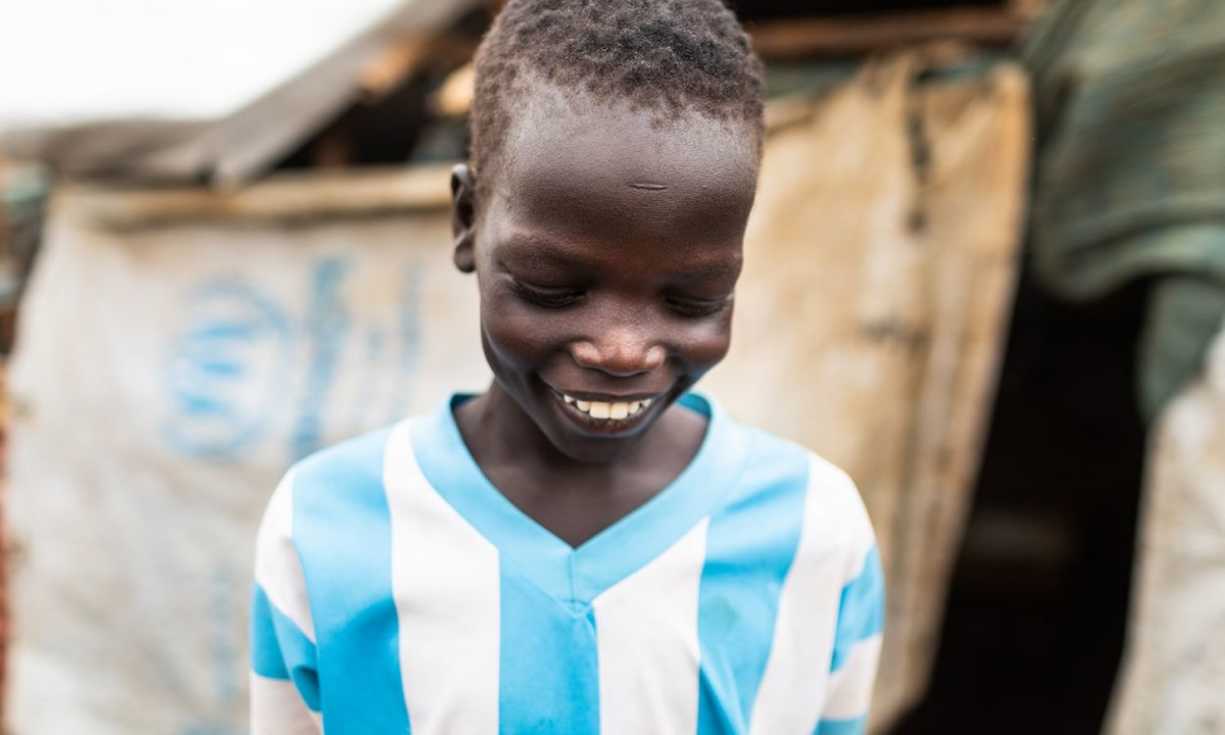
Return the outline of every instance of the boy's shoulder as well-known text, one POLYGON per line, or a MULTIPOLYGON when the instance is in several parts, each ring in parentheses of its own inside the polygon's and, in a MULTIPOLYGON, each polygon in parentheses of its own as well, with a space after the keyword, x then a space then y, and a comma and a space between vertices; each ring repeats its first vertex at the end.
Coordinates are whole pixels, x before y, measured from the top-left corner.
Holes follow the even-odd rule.
POLYGON ((750 458, 760 463, 763 459, 788 459, 802 464, 805 472, 813 482, 821 486, 837 487, 844 491, 857 492, 854 482, 847 472, 809 447, 760 427, 744 424, 740 424, 739 428, 746 438, 745 442, 750 458))
POLYGON ((372 472, 381 473, 389 438, 392 433, 409 419, 391 425, 372 430, 318 450, 297 461, 289 470, 297 477, 333 476, 337 473, 365 473, 372 472))
POLYGON ((404 419, 394 424, 359 435, 319 450, 294 463, 285 473, 270 497, 265 510, 257 543, 257 559, 286 544, 300 554, 316 559, 327 558, 340 548, 349 548, 345 539, 360 539, 384 535, 388 519, 385 480, 388 458, 404 448, 403 432, 408 430, 411 419, 404 419))
POLYGON ((384 492, 383 485, 390 442, 397 431, 407 430, 410 419, 404 419, 394 424, 364 433, 321 449, 295 462, 285 474, 276 492, 292 495, 294 505, 330 507, 337 503, 352 502, 380 502, 384 492))
POLYGON ((841 527, 843 531, 861 539, 873 539, 874 535, 859 489, 848 473, 810 448, 761 428, 749 425, 738 425, 745 448, 745 460, 739 486, 741 501, 748 495, 765 495, 779 492, 783 486, 801 487, 804 495, 804 515, 809 518, 819 517, 822 525, 828 524, 841 527))

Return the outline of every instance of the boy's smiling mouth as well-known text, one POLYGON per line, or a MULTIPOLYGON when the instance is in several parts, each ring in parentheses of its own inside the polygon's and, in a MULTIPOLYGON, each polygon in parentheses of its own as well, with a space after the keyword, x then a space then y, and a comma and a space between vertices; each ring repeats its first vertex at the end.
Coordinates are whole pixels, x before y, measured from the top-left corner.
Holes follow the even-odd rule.
POLYGON ((573 395, 551 388, 552 393, 565 414, 585 429, 598 431, 602 433, 620 433, 637 427, 650 413, 649 408, 659 399, 658 395, 625 397, 611 396, 599 396, 592 394, 573 395))

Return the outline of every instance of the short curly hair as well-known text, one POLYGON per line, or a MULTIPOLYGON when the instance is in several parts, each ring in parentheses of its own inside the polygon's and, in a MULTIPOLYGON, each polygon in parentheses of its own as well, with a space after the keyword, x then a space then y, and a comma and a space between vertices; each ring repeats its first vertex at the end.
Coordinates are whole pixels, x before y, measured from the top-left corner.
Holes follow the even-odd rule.
POLYGON ((497 158, 511 124, 516 99, 529 92, 532 81, 544 81, 563 90, 582 90, 599 101, 622 100, 635 109, 649 110, 664 120, 678 118, 690 110, 716 119, 747 122, 759 146, 762 132, 764 69, 733 12, 720 0, 509 0, 483 40, 476 56, 476 89, 470 121, 472 163, 478 173, 490 169, 497 158))

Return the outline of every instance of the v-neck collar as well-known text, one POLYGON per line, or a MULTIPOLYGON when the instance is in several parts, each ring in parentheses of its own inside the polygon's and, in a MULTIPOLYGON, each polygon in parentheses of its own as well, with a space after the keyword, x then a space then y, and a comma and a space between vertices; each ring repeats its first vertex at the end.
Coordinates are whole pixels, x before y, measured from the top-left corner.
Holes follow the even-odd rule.
POLYGON ((416 461, 427 482, 470 524, 498 550, 504 569, 524 576, 559 601, 580 609, 590 604, 594 598, 665 551, 720 504, 737 481, 743 467, 745 448, 741 433, 712 400, 692 392, 680 397, 679 403, 708 417, 705 434, 696 455, 678 476, 655 496, 576 548, 553 534, 509 501, 487 478, 464 442, 454 415, 454 408, 471 396, 453 394, 431 415, 415 419, 410 430, 416 461))

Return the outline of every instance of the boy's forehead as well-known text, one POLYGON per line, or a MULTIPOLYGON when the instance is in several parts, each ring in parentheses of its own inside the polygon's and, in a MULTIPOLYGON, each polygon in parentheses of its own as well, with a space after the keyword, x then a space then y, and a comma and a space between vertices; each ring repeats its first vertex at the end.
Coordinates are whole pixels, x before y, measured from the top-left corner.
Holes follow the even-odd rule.
POLYGON ((549 195, 576 193, 590 187, 615 190, 622 188, 648 195, 640 199, 649 204, 652 191, 661 199, 718 198, 726 207, 750 206, 755 187, 759 159, 755 135, 748 123, 720 121, 695 112, 668 119, 656 111, 635 109, 628 105, 596 101, 586 96, 564 99, 545 94, 518 110, 503 147, 500 170, 492 172, 494 189, 515 191, 517 198, 530 193, 524 188, 547 189, 549 195))

